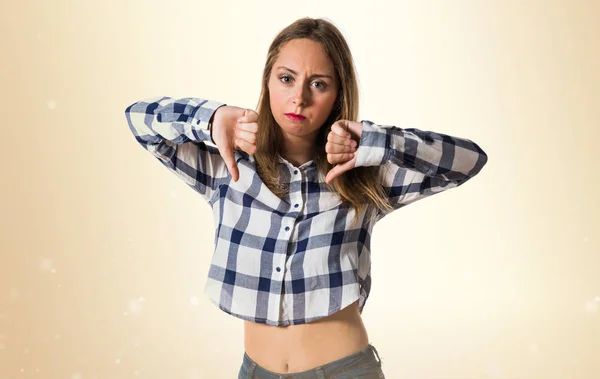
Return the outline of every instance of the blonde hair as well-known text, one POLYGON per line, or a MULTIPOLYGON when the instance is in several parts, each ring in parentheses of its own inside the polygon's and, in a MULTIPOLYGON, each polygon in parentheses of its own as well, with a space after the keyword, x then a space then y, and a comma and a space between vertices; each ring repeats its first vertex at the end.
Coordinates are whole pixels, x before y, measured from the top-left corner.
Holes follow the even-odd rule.
MULTIPOLYGON (((359 102, 358 86, 352 56, 348 45, 340 31, 329 21, 322 19, 315 19, 306 17, 297 20, 282 30, 275 38, 269 47, 262 79, 262 88, 257 108, 259 128, 257 134, 255 160, 258 174, 267 187, 280 198, 287 194, 288 188, 281 186, 278 155, 282 140, 282 133, 273 116, 270 105, 268 84, 272 69, 283 45, 293 39, 305 38, 320 43, 326 53, 333 63, 339 82, 337 98, 329 117, 320 128, 316 141, 316 153, 315 162, 320 173, 324 175, 334 166, 327 161, 325 146, 332 124, 339 120, 357 121, 359 102)), ((355 223, 361 211, 369 209, 369 205, 385 211, 391 208, 380 179, 378 166, 356 167, 336 177, 328 186, 329 190, 339 194, 343 205, 354 207, 356 211, 354 219, 355 223)))

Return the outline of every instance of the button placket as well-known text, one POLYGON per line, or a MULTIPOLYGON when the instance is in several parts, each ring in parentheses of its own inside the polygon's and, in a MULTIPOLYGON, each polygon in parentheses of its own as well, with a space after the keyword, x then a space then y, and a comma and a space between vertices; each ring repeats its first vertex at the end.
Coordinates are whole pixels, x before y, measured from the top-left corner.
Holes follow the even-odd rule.
MULTIPOLYGON (((280 265, 281 266, 277 266, 276 269, 277 272, 281 272, 281 267, 285 265, 285 257, 284 257, 280 265)), ((289 225, 286 225, 284 228, 285 231, 288 232, 292 229, 291 228, 289 225)), ((287 236, 288 239, 288 241, 291 235, 289 233, 287 236)), ((286 256, 288 255, 286 251, 286 256)))
MULTIPOLYGON (((282 272, 281 267, 285 265, 286 258, 288 255, 287 251, 286 254, 283 258, 281 265, 276 268, 277 273, 278 272, 282 272)), ((292 170, 293 174, 292 176, 297 175, 297 176, 301 176, 300 170, 294 167, 292 170)), ((290 225, 286 225, 283 229, 288 233, 291 229, 290 225)), ((294 208, 298 208, 299 207, 299 203, 294 203, 294 208)), ((289 239, 291 235, 287 235, 288 239, 289 239)), ((294 185, 298 185, 302 185, 297 183, 294 185)), ((292 182, 296 181, 292 179, 291 182, 292 182)), ((283 271, 281 275, 284 275, 283 271)), ((293 201, 291 197, 290 199, 292 201, 293 201)), ((294 221, 293 221, 291 222, 296 222, 294 221)))

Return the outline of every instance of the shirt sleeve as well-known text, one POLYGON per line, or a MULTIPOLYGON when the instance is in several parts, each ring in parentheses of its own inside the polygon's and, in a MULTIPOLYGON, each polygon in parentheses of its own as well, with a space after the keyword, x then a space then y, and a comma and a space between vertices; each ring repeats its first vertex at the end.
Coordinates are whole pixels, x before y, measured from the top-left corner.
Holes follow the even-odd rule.
POLYGON ((356 166, 380 166, 383 173, 383 184, 392 206, 392 211, 429 196, 461 185, 479 173, 487 161, 487 154, 473 141, 466 139, 413 128, 379 125, 367 120, 362 120, 362 132, 356 154, 356 166))
POLYGON ((124 112, 130 129, 138 143, 155 157, 166 167, 174 173, 202 196, 206 201, 210 203, 221 182, 230 177, 227 167, 212 139, 210 121, 216 109, 227 104, 193 97, 181 98, 173 98, 163 96, 138 101, 128 106, 124 112), (205 144, 209 141, 212 145, 205 144))

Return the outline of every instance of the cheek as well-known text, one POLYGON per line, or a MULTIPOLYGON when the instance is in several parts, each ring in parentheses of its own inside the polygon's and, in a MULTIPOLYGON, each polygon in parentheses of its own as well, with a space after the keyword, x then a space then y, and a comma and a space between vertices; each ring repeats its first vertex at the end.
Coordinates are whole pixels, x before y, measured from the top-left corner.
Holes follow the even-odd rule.
POLYGON ((270 99, 271 109, 274 111, 278 111, 281 107, 281 96, 276 92, 271 92, 270 95, 270 99))
POLYGON ((328 116, 331 111, 335 102, 335 97, 328 97, 321 99, 320 105, 320 109, 322 113, 326 113, 328 116))
POLYGON ((276 87, 270 87, 269 90, 269 95, 271 107, 274 108, 278 107, 281 101, 280 99, 282 98, 280 93, 279 92, 276 87))

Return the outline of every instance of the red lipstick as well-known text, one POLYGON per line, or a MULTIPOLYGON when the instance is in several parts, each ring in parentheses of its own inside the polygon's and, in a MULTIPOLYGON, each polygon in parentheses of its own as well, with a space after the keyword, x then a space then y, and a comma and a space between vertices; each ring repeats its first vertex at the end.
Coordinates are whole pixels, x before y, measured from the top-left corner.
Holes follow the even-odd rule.
POLYGON ((296 121, 301 121, 305 119, 307 117, 293 113, 286 113, 285 115, 290 119, 296 121))

